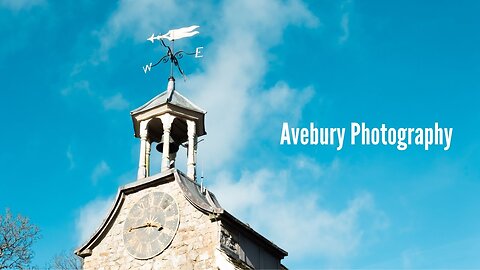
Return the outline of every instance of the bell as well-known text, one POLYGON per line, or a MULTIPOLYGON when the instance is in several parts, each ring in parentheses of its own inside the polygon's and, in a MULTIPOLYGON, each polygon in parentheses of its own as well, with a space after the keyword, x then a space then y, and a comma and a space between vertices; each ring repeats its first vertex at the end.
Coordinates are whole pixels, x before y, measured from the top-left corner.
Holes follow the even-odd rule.
MULTIPOLYGON (((169 146, 169 154, 176 153, 179 149, 179 144, 176 143, 170 135, 169 146)), ((163 153, 164 137, 165 136, 162 136, 162 140, 157 144, 156 148, 159 152, 163 153)))

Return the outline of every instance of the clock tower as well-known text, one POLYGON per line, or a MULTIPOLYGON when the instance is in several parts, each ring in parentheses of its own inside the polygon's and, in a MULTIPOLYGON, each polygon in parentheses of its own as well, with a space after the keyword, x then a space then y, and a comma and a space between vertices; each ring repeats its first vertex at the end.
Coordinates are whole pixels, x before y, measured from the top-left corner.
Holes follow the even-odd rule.
POLYGON ((168 51, 156 64, 144 66, 145 73, 158 64, 170 60, 171 70, 166 90, 135 110, 131 111, 135 138, 140 139, 140 146, 137 179, 126 185, 119 187, 115 200, 103 222, 89 240, 76 250, 75 254, 83 258, 83 269, 219 269, 223 270, 238 269, 286 269, 280 262, 288 253, 257 232, 247 224, 236 218, 221 206, 212 192, 196 182, 196 159, 198 138, 206 134, 204 121, 206 112, 175 90, 175 80, 173 76, 173 66, 177 67, 179 72, 184 75, 178 61, 184 54, 198 56, 200 46, 195 53, 175 52, 173 48, 173 40, 192 36, 198 33, 196 26, 171 30, 163 35, 152 35, 148 40, 152 42, 159 40, 168 51), (182 172, 175 167, 175 161, 180 147, 186 148, 187 156, 187 173, 182 172), (150 166, 153 145, 161 155, 161 171, 153 175, 150 166), (171 47, 165 44, 164 40, 171 40, 171 47))
POLYGON ((172 76, 168 82, 167 90, 131 112, 135 137, 140 139, 140 152, 137 179, 133 182, 119 188, 116 198, 102 224, 87 242, 77 249, 75 253, 83 258, 83 269, 286 269, 280 262, 288 253, 280 248, 221 207, 214 194, 196 182, 196 150, 197 138, 206 134, 204 120, 206 112, 175 90, 175 81, 172 76), (154 143, 161 154, 161 172, 151 175, 150 166, 151 147, 154 143), (175 169, 176 154, 180 147, 187 147, 187 174, 175 169))

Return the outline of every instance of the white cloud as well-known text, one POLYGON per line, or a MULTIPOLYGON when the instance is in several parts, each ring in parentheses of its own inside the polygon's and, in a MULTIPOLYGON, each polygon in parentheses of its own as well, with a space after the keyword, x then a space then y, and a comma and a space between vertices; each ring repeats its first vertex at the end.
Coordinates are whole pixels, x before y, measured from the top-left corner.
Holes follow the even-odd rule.
POLYGON ((81 80, 73 83, 72 85, 65 88, 61 90, 61 94, 64 96, 67 96, 73 93, 78 92, 83 92, 89 95, 92 95, 93 93, 90 88, 90 84, 89 81, 85 80, 81 80))
POLYGON ((276 124, 275 128, 279 129, 277 124, 289 119, 290 124, 294 125, 300 120, 304 106, 310 101, 314 94, 314 90, 313 87, 307 87, 303 89, 293 89, 284 81, 278 81, 272 88, 261 91, 252 94, 250 107, 248 111, 250 119, 255 123, 263 126, 267 123, 274 123, 276 124))
POLYGON ((128 108, 129 104, 129 102, 125 99, 121 93, 118 93, 113 96, 103 99, 103 103, 104 109, 109 110, 122 110, 128 108))
POLYGON ((446 238, 439 239, 439 241, 434 243, 413 243, 408 244, 400 248, 398 253, 394 253, 386 261, 378 261, 371 265, 369 265, 364 269, 477 269, 480 262, 478 255, 478 251, 480 247, 480 236, 477 234, 469 234, 462 238, 453 240, 446 238))
POLYGON ((341 3, 341 11, 342 13, 340 21, 340 26, 342 31, 342 35, 340 36, 338 40, 339 44, 344 44, 349 39, 350 35, 350 13, 352 2, 352 0, 346 0, 341 3))
POLYGON ((113 204, 114 197, 113 196, 106 198, 97 198, 91 201, 84 206, 78 211, 78 215, 75 221, 76 234, 78 237, 78 243, 82 244, 88 240, 99 227, 104 219, 106 218, 107 212, 113 204))
POLYGON ((311 177, 321 178, 319 177, 329 176, 338 172, 340 168, 340 163, 338 159, 334 159, 331 163, 325 166, 320 164, 315 160, 307 156, 301 155, 293 158, 293 162, 297 169, 301 170, 307 174, 311 177))
POLYGON ((415 265, 415 263, 417 260, 421 255, 420 251, 416 248, 412 248, 414 249, 409 249, 402 252, 401 256, 403 269, 414 269, 413 265, 415 265))
POLYGON ((108 164, 103 160, 101 162, 97 164, 92 173, 91 178, 94 184, 96 184, 100 178, 108 174, 111 170, 108 164))
POLYGON ((112 14, 104 27, 96 33, 100 40, 100 47, 96 54, 97 60, 107 60, 109 51, 121 38, 127 38, 132 39, 137 42, 146 42, 146 39, 153 33, 166 32, 170 28, 182 27, 199 23, 197 21, 193 21, 192 14, 195 14, 204 21, 211 19, 202 15, 213 15, 212 11, 207 13, 206 8, 213 8, 207 4, 203 4, 199 5, 195 2, 185 2, 179 3, 173 0, 165 0, 161 1, 155 0, 143 0, 139 1, 129 0, 122 0, 118 5, 117 10, 112 14))
POLYGON ((66 156, 69 163, 69 168, 70 170, 74 168, 75 166, 74 158, 73 155, 72 151, 71 146, 69 146, 66 152, 66 156))
MULTIPOLYGON (((123 110, 129 107, 129 103, 124 97, 122 93, 117 93, 112 96, 107 97, 103 97, 91 90, 90 82, 86 80, 79 80, 68 86, 64 88, 59 92, 64 96, 69 96, 75 94, 82 93, 87 95, 102 103, 104 110, 123 110)), ((76 69, 76 67, 73 68, 76 69)))
POLYGON ((208 123, 222 123, 222 125, 213 125, 207 126, 209 135, 202 147, 209 149, 204 161, 211 170, 217 169, 224 165, 235 157, 259 128, 266 124, 276 122, 269 116, 281 116, 291 118, 298 118, 303 107, 309 100, 314 92, 311 88, 298 90, 292 88, 285 82, 279 82, 269 90, 261 87, 264 83, 266 73, 269 68, 268 55, 269 49, 280 43, 285 28, 290 24, 314 26, 319 22, 309 10, 299 1, 234 1, 224 5, 218 16, 222 29, 216 29, 214 42, 210 44, 212 55, 208 55, 209 59, 203 73, 190 76, 190 80, 185 86, 191 94, 192 100, 200 104, 209 112, 208 117, 208 123))
POLYGON ((14 11, 24 10, 32 8, 32 7, 44 4, 46 2, 43 0, 0 0, 0 6, 10 9, 14 11))
MULTIPOLYGON (((302 107, 313 97, 314 88, 296 89, 291 87, 285 82, 277 82, 273 87, 264 89, 265 75, 270 67, 268 51, 282 42, 285 29, 290 26, 318 27, 319 21, 303 2, 298 0, 279 1, 273 0, 256 1, 249 0, 224 1, 217 4, 178 3, 172 0, 159 1, 149 0, 137 1, 123 0, 109 18, 104 27, 97 33, 102 43, 93 57, 99 60, 107 60, 110 49, 120 40, 127 38, 137 42, 144 42, 151 33, 194 24, 201 25, 199 30, 203 38, 211 37, 211 42, 205 45, 205 56, 202 60, 204 67, 201 73, 190 74, 187 83, 177 82, 177 89, 208 111, 207 125, 208 137, 201 146, 210 149, 203 157, 210 170, 217 170, 233 159, 259 127, 267 123, 274 123, 272 117, 283 118, 294 121, 300 119, 302 107), (208 123, 222 123, 222 125, 209 125, 208 123)), ((181 46, 187 47, 195 39, 182 39, 181 46)))
MULTIPOLYGON (((318 259, 326 260, 331 263, 337 263, 354 255, 362 244, 363 235, 386 227, 376 226, 381 223, 386 224, 384 214, 376 209, 373 197, 367 192, 360 193, 350 200, 343 209, 334 211, 321 206, 319 202, 319 194, 296 190, 294 180, 299 167, 293 167, 282 170, 261 169, 253 172, 245 171, 237 181, 227 172, 219 173, 211 184, 211 189, 217 195, 222 206, 245 222, 251 223, 252 227, 260 232, 265 234, 277 244, 289 251, 289 260, 318 259), (369 224, 362 224, 366 217, 369 224)), ((336 169, 337 160, 332 163, 322 167, 336 169)), ((324 170, 319 167, 309 168, 313 171, 324 170)))
POLYGON ((344 44, 348 39, 350 35, 349 23, 350 17, 348 12, 342 14, 340 25, 343 32, 343 33, 339 38, 339 42, 340 44, 344 44))
MULTIPOLYGON (((190 74, 186 84, 177 79, 177 88, 190 99, 208 111, 206 127, 209 136, 199 146, 199 166, 213 170, 211 187, 225 208, 253 226, 290 252, 290 257, 294 259, 323 257, 333 261, 342 259, 356 252, 361 245, 365 230, 376 230, 375 226, 363 226, 360 222, 365 215, 373 221, 383 217, 376 208, 372 196, 366 192, 353 197, 343 209, 333 211, 319 204, 319 193, 300 193, 292 182, 297 171, 317 178, 333 173, 340 167, 338 160, 324 166, 307 157, 302 157, 293 162, 294 167, 280 170, 266 168, 251 172, 246 171, 237 179, 231 175, 235 157, 248 147, 248 141, 262 129, 270 136, 279 136, 271 127, 280 120, 293 122, 301 120, 303 107, 312 99, 315 90, 311 87, 291 87, 287 81, 266 82, 266 75, 272 64, 269 60, 269 50, 282 43, 284 31, 291 26, 316 27, 320 22, 303 2, 294 0, 286 1, 266 0, 262 1, 248 0, 224 1, 215 9, 210 5, 178 4, 174 1, 140 1, 122 0, 102 30, 98 32, 101 42, 97 57, 104 60, 117 41, 128 36, 137 42, 144 41, 151 33, 194 24, 200 25, 201 36, 211 38, 211 43, 205 45, 202 72, 190 74), (310 237, 304 237, 307 231, 310 237)), ((182 46, 194 40, 185 39, 182 46)))

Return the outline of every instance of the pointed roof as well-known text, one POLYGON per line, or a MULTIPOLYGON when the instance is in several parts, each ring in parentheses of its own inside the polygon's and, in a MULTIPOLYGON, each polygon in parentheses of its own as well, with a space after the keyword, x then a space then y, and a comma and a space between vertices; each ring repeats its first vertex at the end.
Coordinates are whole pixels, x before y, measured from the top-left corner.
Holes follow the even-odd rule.
POLYGON ((151 119, 166 112, 174 114, 183 118, 192 120, 196 122, 196 132, 198 137, 206 134, 204 122, 206 111, 199 107, 175 90, 168 90, 156 96, 145 104, 130 112, 134 126, 134 136, 139 138, 139 130, 140 122, 144 120, 151 119), (170 94, 171 98, 169 99, 170 94))
POLYGON ((137 114, 154 108, 159 107, 168 103, 186 109, 204 114, 207 112, 200 108, 178 92, 178 91, 174 90, 172 95, 172 99, 169 101, 167 101, 168 96, 167 95, 168 91, 165 91, 138 108, 132 111, 131 110, 131 115, 137 114))

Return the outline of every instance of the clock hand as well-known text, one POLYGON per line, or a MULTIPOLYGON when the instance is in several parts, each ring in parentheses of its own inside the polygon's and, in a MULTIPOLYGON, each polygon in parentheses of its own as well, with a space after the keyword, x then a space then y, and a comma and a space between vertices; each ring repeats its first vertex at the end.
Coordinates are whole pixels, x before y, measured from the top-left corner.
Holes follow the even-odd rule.
POLYGON ((161 229, 162 231, 163 227, 161 224, 155 222, 150 222, 146 224, 150 226, 148 227, 157 227, 159 232, 161 229))
POLYGON ((163 229, 163 226, 157 223, 152 222, 148 222, 144 225, 142 225, 134 227, 130 227, 128 231, 129 232, 130 232, 137 229, 149 227, 157 227, 159 231, 163 229))
POLYGON ((134 227, 130 227, 128 231, 129 232, 133 231, 134 230, 142 228, 149 227, 148 222, 147 224, 134 227))

